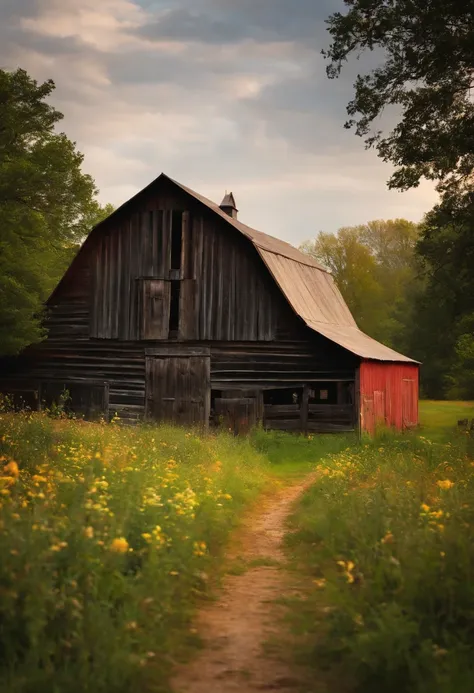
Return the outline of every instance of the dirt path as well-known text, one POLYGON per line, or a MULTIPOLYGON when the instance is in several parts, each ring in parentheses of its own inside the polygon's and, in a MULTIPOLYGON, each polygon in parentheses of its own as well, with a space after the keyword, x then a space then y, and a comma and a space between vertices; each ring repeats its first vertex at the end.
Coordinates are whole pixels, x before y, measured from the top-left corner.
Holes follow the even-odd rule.
POLYGON ((280 693, 295 693, 301 686, 301 677, 280 653, 272 656, 265 645, 280 629, 280 608, 273 601, 292 592, 291 577, 285 570, 282 546, 286 519, 295 500, 315 480, 312 474, 301 482, 279 490, 263 499, 256 510, 249 515, 229 551, 229 562, 243 559, 249 567, 243 574, 226 576, 219 600, 200 611, 196 627, 204 642, 204 648, 194 660, 177 671, 172 683, 174 693, 227 693, 233 691, 244 693, 276 689, 280 693))

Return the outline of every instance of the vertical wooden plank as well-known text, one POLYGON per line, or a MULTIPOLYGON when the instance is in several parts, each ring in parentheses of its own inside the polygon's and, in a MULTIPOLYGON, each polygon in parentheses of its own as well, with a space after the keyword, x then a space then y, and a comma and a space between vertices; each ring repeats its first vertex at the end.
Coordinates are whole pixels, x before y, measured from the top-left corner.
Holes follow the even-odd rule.
POLYGON ((363 420, 361 396, 361 386, 360 367, 357 367, 355 372, 354 395, 354 428, 360 439, 362 433, 363 427, 363 420))
POLYGON ((200 313, 199 317, 200 321, 199 339, 204 340, 209 338, 207 330, 208 297, 208 270, 210 261, 209 250, 209 234, 208 223, 203 228, 202 253, 202 260, 201 283, 202 290, 201 297, 200 313))
POLYGON ((122 226, 120 225, 116 230, 116 235, 117 251, 116 260, 117 264, 116 269, 116 274, 117 280, 115 298, 115 311, 114 309, 115 317, 114 330, 115 338, 119 339, 120 337, 121 323, 120 304, 122 285, 123 262, 122 249, 122 226))
POLYGON ((205 334, 205 339, 214 339, 214 327, 215 323, 214 319, 213 288, 215 273, 214 253, 215 243, 215 231, 214 226, 209 231, 207 238, 207 252, 208 258, 206 279, 205 277, 207 302, 205 309, 206 327, 205 334))
POLYGON ((116 339, 118 335, 118 310, 117 312, 118 298, 119 274, 120 270, 118 250, 119 240, 119 235, 118 230, 116 227, 110 235, 111 249, 111 256, 110 260, 111 270, 111 275, 110 310, 110 337, 116 339))
POLYGON ((304 385, 303 389, 301 405, 300 410, 300 426, 302 431, 306 434, 308 430, 308 423, 309 401, 309 389, 310 389, 308 385, 304 385))
POLYGON ((225 263, 225 247, 224 240, 221 234, 217 234, 215 241, 215 257, 213 265, 214 279, 214 305, 215 325, 213 333, 215 339, 221 340, 225 339, 224 326, 225 319, 224 316, 224 304, 223 299, 224 285, 226 282, 225 272, 226 268, 225 263))
POLYGON ((108 321, 110 298, 109 281, 109 260, 110 256, 109 249, 109 242, 108 235, 103 236, 102 261, 103 290, 102 295, 97 299, 102 301, 101 319, 101 323, 99 331, 99 336, 102 338, 108 338, 109 336, 107 329, 108 321))
POLYGON ((181 281, 180 300, 180 308, 179 333, 178 340, 192 340, 197 338, 196 321, 197 314, 196 309, 196 281, 192 279, 184 279, 181 281))
POLYGON ((137 279, 139 275, 140 252, 139 235, 139 215, 133 214, 131 222, 130 249, 129 308, 129 338, 133 340, 139 339, 138 310, 138 283, 137 279))
POLYGON ((203 339, 202 321, 203 307, 203 257, 204 235, 204 222, 202 216, 197 217, 199 218, 193 220, 194 258, 194 268, 196 279, 196 295, 195 300, 196 314, 195 318, 196 322, 196 339, 203 339))
POLYGON ((130 339, 129 316, 130 284, 130 249, 131 223, 128 219, 121 229, 123 253, 121 271, 122 278, 121 283, 120 303, 118 307, 120 314, 120 339, 125 340, 130 339))
POLYGON ((156 250, 155 269, 155 276, 159 278, 164 278, 164 256, 163 252, 164 248, 163 231, 163 210, 157 209, 155 212, 154 226, 156 250))
POLYGON ((163 278, 169 278, 169 271, 171 268, 171 240, 172 218, 172 210, 168 209, 163 211, 163 231, 162 235, 163 243, 163 278))
POLYGON ((98 299, 100 298, 102 293, 101 271, 102 239, 100 238, 96 241, 95 256, 93 257, 94 275, 93 286, 89 296, 90 314, 91 335, 94 339, 99 337, 100 318, 102 306, 102 301, 98 299))
POLYGON ((229 270, 228 274, 229 290, 229 303, 228 330, 227 335, 229 340, 235 340, 236 310, 236 284, 237 280, 236 269, 236 252, 233 243, 231 246, 229 258, 229 270))
POLYGON ((182 234, 181 257, 181 279, 194 279, 193 266, 193 252, 191 234, 192 236, 192 229, 190 215, 189 211, 184 211, 182 214, 182 234))

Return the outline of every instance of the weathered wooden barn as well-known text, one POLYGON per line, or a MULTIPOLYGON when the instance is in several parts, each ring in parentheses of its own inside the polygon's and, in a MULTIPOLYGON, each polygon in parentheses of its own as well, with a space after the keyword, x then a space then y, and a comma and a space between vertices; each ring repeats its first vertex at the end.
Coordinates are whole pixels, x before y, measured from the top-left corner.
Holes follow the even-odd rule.
POLYGON ((418 418, 418 363, 371 339, 358 328, 330 273, 287 243, 239 223, 233 194, 227 195, 219 206, 163 174, 94 228, 47 303, 47 340, 26 349, 18 358, 3 362, 0 389, 34 408, 49 406, 67 389, 73 411, 88 418, 118 415, 123 421, 162 420, 205 426, 221 423, 239 430, 260 421, 268 428, 298 431, 373 430, 377 420, 398 428, 416 425, 418 418))

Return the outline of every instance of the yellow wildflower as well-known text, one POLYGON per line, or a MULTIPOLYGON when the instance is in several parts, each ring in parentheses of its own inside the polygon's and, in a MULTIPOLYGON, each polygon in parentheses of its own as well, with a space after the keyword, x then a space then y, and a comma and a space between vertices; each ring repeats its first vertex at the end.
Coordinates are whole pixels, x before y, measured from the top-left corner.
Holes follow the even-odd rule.
POLYGON ((313 584, 315 584, 318 589, 320 589, 324 588, 326 583, 326 579, 324 578, 319 578, 321 579, 317 579, 313 580, 313 584))
POLYGON ((93 538, 94 536, 94 530, 92 526, 89 526, 84 529, 84 536, 88 538, 93 538))
POLYGON ((3 469, 4 474, 8 475, 12 477, 16 478, 19 476, 20 472, 18 465, 15 461, 11 460, 8 464, 7 463, 3 469))
POLYGON ((67 542, 58 542, 58 543, 51 546, 51 551, 56 552, 58 552, 67 547, 67 542))
POLYGON ((387 532, 385 536, 382 538, 381 543, 386 544, 393 543, 394 539, 394 534, 393 536, 392 532, 387 532))
POLYGON ((205 555, 207 548, 207 546, 205 542, 194 542, 193 547, 194 545, 194 555, 198 557, 203 556, 205 555))
POLYGON ((426 513, 430 511, 430 506, 424 503, 421 506, 422 511, 426 513))
POLYGON ((454 486, 454 482, 453 482, 448 479, 444 479, 446 480, 438 480, 437 483, 438 487, 444 490, 448 490, 454 486))
POLYGON ((118 537, 120 538, 115 538, 112 542, 110 546, 110 551, 117 553, 126 553, 129 549, 129 545, 127 541, 124 537, 118 537))

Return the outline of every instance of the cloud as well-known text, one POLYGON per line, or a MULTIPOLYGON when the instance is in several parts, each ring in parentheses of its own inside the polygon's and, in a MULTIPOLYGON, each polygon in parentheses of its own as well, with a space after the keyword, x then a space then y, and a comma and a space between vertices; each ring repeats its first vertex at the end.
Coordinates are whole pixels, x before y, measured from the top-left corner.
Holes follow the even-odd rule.
POLYGON ((61 125, 85 155, 85 167, 96 179, 104 202, 121 203, 163 171, 219 202, 225 189, 234 189, 242 220, 296 244, 321 229, 330 230, 376 218, 404 216, 417 221, 436 199, 429 184, 404 195, 386 190, 385 182, 391 171, 351 133, 343 129, 345 105, 350 98, 354 67, 340 80, 328 82, 320 50, 328 43, 323 20, 342 4, 337 0, 196 0, 192 3, 174 0, 4 0, 0 6, 0 64, 10 70, 21 64, 38 80, 53 78, 57 86, 52 101, 66 115, 61 125))

